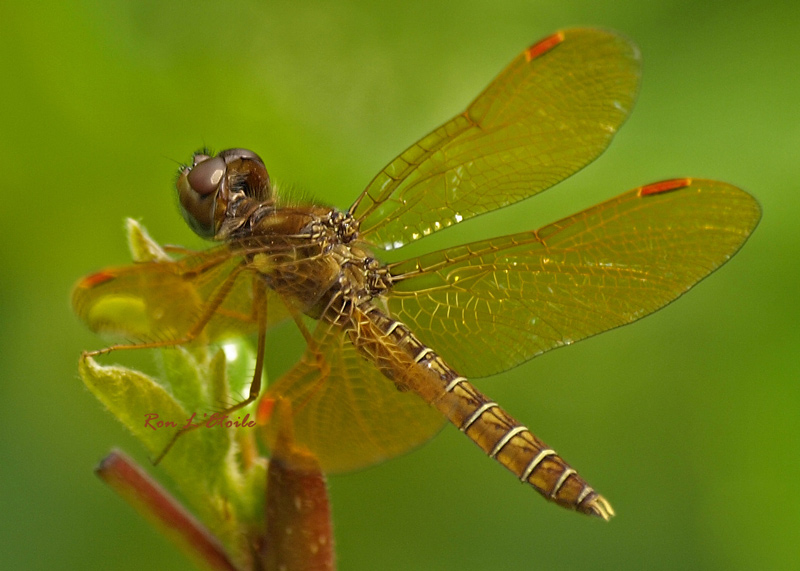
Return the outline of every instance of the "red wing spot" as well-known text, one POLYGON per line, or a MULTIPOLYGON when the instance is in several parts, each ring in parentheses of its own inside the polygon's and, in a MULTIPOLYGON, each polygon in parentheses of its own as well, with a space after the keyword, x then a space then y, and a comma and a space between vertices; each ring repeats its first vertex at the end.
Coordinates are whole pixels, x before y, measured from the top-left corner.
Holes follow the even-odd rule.
POLYGON ((527 49, 524 53, 527 61, 530 61, 541 56, 554 48, 564 40, 564 36, 563 32, 558 32, 540 41, 527 49))
POLYGON ((269 398, 264 398, 259 402, 256 416, 258 425, 262 425, 267 424, 272 415, 273 409, 276 403, 275 399, 269 398))
POLYGON ((88 276, 82 280, 79 287, 90 289, 111 280, 115 278, 115 275, 112 273, 102 271, 88 276))
POLYGON ((641 187, 639 191, 639 196, 644 196, 662 193, 681 189, 690 186, 693 180, 689 178, 683 178, 681 179, 675 179, 658 182, 641 187))

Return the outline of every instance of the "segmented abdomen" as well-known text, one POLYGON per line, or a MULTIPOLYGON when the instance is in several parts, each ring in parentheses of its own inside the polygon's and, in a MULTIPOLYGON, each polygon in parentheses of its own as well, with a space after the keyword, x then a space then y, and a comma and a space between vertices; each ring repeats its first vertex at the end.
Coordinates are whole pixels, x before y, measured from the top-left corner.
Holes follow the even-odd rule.
POLYGON ((430 348, 421 343, 405 325, 390 318, 374 306, 368 306, 364 311, 356 310, 352 317, 355 329, 350 333, 354 345, 402 390, 412 390, 440 411, 486 453, 512 472, 522 481, 528 483, 546 498, 564 507, 608 520, 614 513, 609 503, 583 480, 559 455, 503 410, 500 406, 483 395, 465 378, 458 375, 430 348))

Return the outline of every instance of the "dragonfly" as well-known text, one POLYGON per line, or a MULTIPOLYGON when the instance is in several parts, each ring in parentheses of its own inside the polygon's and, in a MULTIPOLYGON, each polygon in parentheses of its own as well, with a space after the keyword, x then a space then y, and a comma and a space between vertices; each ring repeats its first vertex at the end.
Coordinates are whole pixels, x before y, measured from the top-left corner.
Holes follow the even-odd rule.
POLYGON ((166 347, 252 334, 257 338, 256 365, 248 397, 225 411, 230 412, 255 401, 260 396, 268 328, 293 319, 306 341, 303 355, 291 369, 266 389, 263 398, 290 402, 295 442, 313 453, 327 473, 354 470, 401 455, 433 437, 448 420, 490 456, 550 501, 567 508, 608 520, 614 513, 610 503, 584 480, 561 456, 472 384, 469 378, 495 375, 545 352, 637 320, 665 306, 730 259, 739 250, 760 220, 760 206, 748 193, 723 182, 685 177, 647 184, 537 230, 472 242, 389 263, 380 256, 454 225, 533 196, 580 170, 603 152, 632 109, 640 83, 641 57, 634 43, 615 33, 596 29, 562 30, 530 46, 514 59, 465 110, 403 151, 374 177, 346 211, 285 197, 276 190, 259 155, 247 149, 228 149, 215 155, 201 150, 180 170, 176 185, 184 218, 197 234, 220 243, 205 252, 185 251, 181 257, 105 269, 78 281, 71 300, 78 316, 95 332, 120 335, 129 341, 87 354, 95 355, 121 349, 166 347), (138 305, 137 318, 107 309, 122 301, 138 305))

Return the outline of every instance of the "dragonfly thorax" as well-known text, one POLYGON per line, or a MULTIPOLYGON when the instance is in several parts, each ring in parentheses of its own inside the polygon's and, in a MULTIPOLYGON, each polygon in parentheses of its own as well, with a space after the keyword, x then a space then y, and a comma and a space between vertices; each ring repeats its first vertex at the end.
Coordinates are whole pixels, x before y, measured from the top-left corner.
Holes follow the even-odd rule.
POLYGON ((353 310, 387 291, 390 286, 388 269, 356 240, 358 227, 357 223, 350 214, 331 209, 328 213, 309 224, 303 233, 308 246, 297 248, 294 269, 296 274, 308 276, 308 283, 313 284, 308 291, 316 291, 312 304, 310 298, 305 299, 308 315, 334 323, 341 324, 348 320, 353 310))

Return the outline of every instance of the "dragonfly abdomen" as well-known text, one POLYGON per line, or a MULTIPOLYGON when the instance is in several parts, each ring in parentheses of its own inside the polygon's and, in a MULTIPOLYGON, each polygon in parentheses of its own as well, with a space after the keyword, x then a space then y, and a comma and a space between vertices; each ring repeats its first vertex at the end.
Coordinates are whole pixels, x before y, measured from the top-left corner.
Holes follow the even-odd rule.
POLYGON ((523 482, 527 482, 547 499, 567 508, 608 520, 614 513, 609 503, 554 451, 513 418, 495 402, 485 396, 464 377, 460 376, 451 368, 430 348, 417 339, 407 326, 390 318, 373 305, 367 311, 353 316, 356 321, 356 329, 351 337, 355 346, 401 389, 413 391, 434 406, 486 453, 508 469, 523 482))

